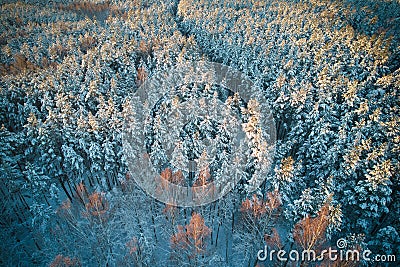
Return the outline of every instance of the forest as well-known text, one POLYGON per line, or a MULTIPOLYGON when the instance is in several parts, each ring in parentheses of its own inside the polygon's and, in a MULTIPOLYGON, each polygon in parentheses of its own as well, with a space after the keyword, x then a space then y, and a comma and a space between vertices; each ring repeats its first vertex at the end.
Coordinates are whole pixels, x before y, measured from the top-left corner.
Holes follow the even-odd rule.
POLYGON ((0 0, 0 266, 220 266, 342 267, 400 266, 400 0, 12 0, 0 0))

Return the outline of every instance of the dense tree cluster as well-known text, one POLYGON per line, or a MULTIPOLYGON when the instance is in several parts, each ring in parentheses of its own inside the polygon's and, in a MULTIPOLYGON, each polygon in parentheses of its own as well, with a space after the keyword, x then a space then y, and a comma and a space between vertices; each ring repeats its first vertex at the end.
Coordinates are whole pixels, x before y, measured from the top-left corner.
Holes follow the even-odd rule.
MULTIPOLYGON (((0 209, 0 265, 11 266, 150 266, 252 266, 266 264, 257 260, 257 251, 267 245, 276 248, 320 249, 336 242, 337 238, 346 238, 351 246, 359 250, 368 249, 377 254, 395 254, 400 259, 400 182, 400 46, 400 3, 395 0, 369 1, 300 0, 236 1, 186 0, 148 1, 135 0, 45 1, 26 0, 1 3, 0 12, 0 209), (265 181, 255 193, 248 194, 240 184, 222 199, 202 207, 180 208, 158 202, 139 188, 128 169, 122 143, 124 123, 133 117, 133 94, 152 74, 183 62, 206 60, 225 64, 244 73, 260 86, 260 95, 271 107, 276 125, 277 139, 275 157, 265 181)), ((177 184, 205 185, 216 170, 225 166, 222 162, 206 168, 189 182, 183 182, 183 173, 176 169, 161 167, 160 176, 177 184)), ((154 147, 157 139, 168 139, 168 133, 158 127, 155 115, 150 140, 154 147)), ((183 140, 182 150, 197 151, 193 158, 207 157, 203 149, 183 140)), ((216 127, 198 120, 193 127, 215 137, 216 127)), ((153 146, 149 151, 152 161, 164 160, 153 146)), ((221 145, 217 154, 220 160, 230 148, 221 145)), ((182 152, 176 150, 172 160, 182 161, 182 152)), ((297 262, 303 266, 317 266, 312 262, 297 262)), ((352 266, 350 262, 336 262, 337 266, 352 266)), ((331 266, 328 261, 321 261, 318 266, 331 266)), ((250 128, 251 113, 244 123, 250 128)), ((286 266, 284 262, 273 262, 274 266, 286 266)), ((173 109, 174 99, 169 99, 169 108, 173 109)), ((224 99, 234 102, 234 95, 224 99)))

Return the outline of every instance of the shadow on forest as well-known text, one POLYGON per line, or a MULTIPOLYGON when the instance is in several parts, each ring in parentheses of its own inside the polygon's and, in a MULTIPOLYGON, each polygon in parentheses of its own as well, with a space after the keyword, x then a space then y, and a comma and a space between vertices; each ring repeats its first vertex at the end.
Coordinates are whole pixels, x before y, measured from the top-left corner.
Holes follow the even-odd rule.
POLYGON ((358 32, 364 34, 371 35, 376 33, 371 31, 375 24, 378 28, 378 33, 388 32, 386 34, 392 35, 396 39, 400 39, 399 31, 400 33, 400 3, 396 1, 370 0, 345 0, 343 5, 355 8, 356 11, 351 18, 350 25, 358 32), (374 19, 373 23, 371 23, 371 19, 374 19))
MULTIPOLYGON (((400 2, 394 0, 390 1, 380 0, 345 0, 343 4, 345 6, 355 8, 356 12, 351 17, 347 18, 348 23, 352 26, 357 33, 363 35, 372 36, 375 34, 385 34, 387 38, 392 38, 392 49, 397 50, 400 40, 400 2)), ((392 72, 400 68, 400 51, 396 51, 390 57, 388 66, 391 72, 392 72)))

